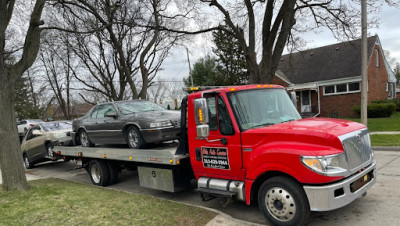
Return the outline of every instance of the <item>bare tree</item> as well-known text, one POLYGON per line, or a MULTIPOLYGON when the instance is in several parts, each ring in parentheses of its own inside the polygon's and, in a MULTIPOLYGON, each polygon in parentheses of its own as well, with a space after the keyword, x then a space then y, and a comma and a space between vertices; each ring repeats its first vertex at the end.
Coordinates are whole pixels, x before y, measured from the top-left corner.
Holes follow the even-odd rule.
MULTIPOLYGON (((71 0, 69 1, 53 1, 54 5, 60 10, 63 16, 64 28, 52 27, 60 31, 70 32, 74 34, 75 39, 72 43, 75 56, 80 58, 82 67, 78 70, 72 70, 76 79, 84 84, 86 91, 101 93, 106 100, 120 100, 129 97, 146 99, 147 89, 154 77, 161 68, 162 63, 177 40, 181 35, 142 27, 136 25, 138 21, 145 24, 158 24, 164 22, 158 17, 159 10, 165 10, 167 5, 170 1, 151 0, 135 2, 126 0, 122 1, 95 1, 71 0)), ((54 18, 59 18, 56 13, 54 18)))
POLYGON ((22 163, 19 142, 16 129, 15 111, 14 104, 15 99, 14 92, 15 81, 32 65, 35 60, 39 50, 40 38, 40 27, 43 23, 41 19, 42 12, 45 4, 45 0, 36 0, 30 19, 28 30, 25 37, 25 42, 22 49, 22 54, 18 61, 14 64, 9 64, 5 61, 6 31, 12 17, 15 3, 15 0, 1 0, 0 3, 0 106, 0 144, 0 163, 3 181, 3 188, 6 190, 25 190, 29 188, 22 163))
POLYGON ((72 69, 74 69, 76 64, 74 59, 73 51, 69 41, 69 34, 63 33, 55 37, 53 36, 46 36, 46 35, 42 38, 43 42, 43 47, 40 54, 41 65, 43 66, 45 76, 47 83, 53 92, 54 98, 57 102, 57 105, 61 111, 65 119, 71 119, 71 81, 73 76, 72 69))

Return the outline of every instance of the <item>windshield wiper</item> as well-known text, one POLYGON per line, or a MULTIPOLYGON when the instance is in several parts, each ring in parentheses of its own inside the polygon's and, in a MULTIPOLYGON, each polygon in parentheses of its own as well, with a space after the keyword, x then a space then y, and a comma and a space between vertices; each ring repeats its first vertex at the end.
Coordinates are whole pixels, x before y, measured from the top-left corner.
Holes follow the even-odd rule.
POLYGON ((253 128, 257 128, 266 126, 275 125, 275 123, 262 123, 264 124, 260 124, 252 127, 253 128))
POLYGON ((292 121, 295 121, 295 119, 291 119, 283 121, 281 123, 292 121))

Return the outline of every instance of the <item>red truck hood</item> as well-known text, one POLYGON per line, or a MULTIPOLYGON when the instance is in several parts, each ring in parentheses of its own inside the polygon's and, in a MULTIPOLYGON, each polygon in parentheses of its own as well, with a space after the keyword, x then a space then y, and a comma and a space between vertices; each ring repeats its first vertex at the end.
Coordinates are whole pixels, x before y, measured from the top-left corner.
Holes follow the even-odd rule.
POLYGON ((337 137, 366 127, 362 124, 350 121, 326 118, 308 118, 274 125, 261 128, 250 129, 242 133, 242 141, 245 146, 250 145, 250 146, 257 145, 257 146, 275 143, 277 145, 282 144, 282 142, 291 143, 301 143, 313 146, 318 150, 317 146, 329 146, 335 149, 342 149, 342 144, 337 137))

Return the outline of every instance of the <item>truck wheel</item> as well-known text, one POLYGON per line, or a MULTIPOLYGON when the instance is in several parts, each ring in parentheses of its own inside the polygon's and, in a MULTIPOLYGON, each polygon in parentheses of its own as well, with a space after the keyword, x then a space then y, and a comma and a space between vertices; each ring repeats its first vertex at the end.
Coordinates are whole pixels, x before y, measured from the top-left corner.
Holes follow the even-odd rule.
POLYGON ((106 186, 109 184, 110 180, 110 173, 107 162, 100 160, 92 160, 89 165, 89 173, 91 180, 94 185, 101 186, 106 186))
POLYGON ((264 182, 261 186, 258 195, 258 203, 261 211, 267 219, 275 225, 305 225, 310 215, 310 209, 308 200, 302 187, 295 181, 286 177, 279 176, 277 177, 273 177, 264 182))
POLYGON ((27 169, 31 169, 35 166, 34 165, 29 159, 27 155, 28 154, 24 154, 23 156, 25 168, 27 169))
POLYGON ((46 152, 48 157, 54 157, 53 150, 54 146, 50 143, 46 143, 46 152))
POLYGON ((91 147, 95 146, 95 144, 91 142, 86 132, 87 131, 81 130, 79 133, 80 140, 82 148, 83 147, 91 147))
POLYGON ((118 166, 114 163, 109 161, 108 164, 110 175, 110 181, 109 185, 111 185, 117 182, 118 180, 118 175, 119 171, 118 166))
POLYGON ((144 147, 145 143, 145 142, 138 128, 133 126, 130 126, 127 130, 126 136, 127 142, 130 148, 132 148, 139 149, 144 147))

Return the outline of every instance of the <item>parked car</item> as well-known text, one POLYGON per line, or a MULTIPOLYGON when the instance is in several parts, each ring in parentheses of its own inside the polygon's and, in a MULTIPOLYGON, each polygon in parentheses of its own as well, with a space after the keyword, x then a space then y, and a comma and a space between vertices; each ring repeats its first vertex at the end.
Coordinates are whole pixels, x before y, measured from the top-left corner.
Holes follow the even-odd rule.
POLYGON ((56 145, 71 145, 72 143, 71 137, 72 127, 72 123, 69 121, 55 121, 51 122, 44 123, 34 126, 28 130, 23 140, 21 145, 22 153, 25 165, 27 169, 33 168, 35 163, 41 162, 49 160, 58 160, 57 156, 53 155, 53 147, 56 145))
POLYGON ((28 130, 29 129, 34 126, 40 123, 44 123, 44 121, 40 119, 25 119, 27 120, 22 120, 18 122, 17 123, 17 127, 19 136, 23 136, 28 130))
POLYGON ((180 130, 180 112, 167 110, 161 106, 146 100, 135 100, 131 101, 125 101, 111 102, 97 105, 84 116, 73 121, 73 130, 78 142, 84 147, 94 146, 96 144, 128 144, 130 148, 143 148, 146 144, 153 143, 159 143, 165 141, 178 139, 180 130))

